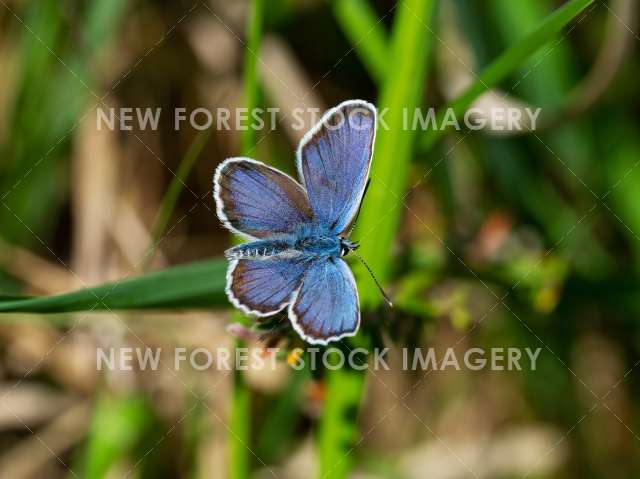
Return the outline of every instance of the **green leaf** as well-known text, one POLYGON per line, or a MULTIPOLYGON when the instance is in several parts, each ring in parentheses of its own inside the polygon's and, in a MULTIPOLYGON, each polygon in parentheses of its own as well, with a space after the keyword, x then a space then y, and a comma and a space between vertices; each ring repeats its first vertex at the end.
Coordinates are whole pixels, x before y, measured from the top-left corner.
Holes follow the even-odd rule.
POLYGON ((228 304, 225 292, 227 262, 223 258, 178 266, 140 276, 60 295, 39 297, 17 300, 5 300, 0 298, 0 312, 29 312, 52 313, 65 312, 172 308, 224 307, 228 304))

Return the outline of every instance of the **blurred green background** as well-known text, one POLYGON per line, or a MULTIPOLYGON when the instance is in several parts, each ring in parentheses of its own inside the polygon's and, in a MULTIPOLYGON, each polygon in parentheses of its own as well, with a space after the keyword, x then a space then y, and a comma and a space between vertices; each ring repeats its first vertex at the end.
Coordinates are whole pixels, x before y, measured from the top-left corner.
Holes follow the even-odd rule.
POLYGON ((638 116, 638 3, 633 0, 400 0, 123 1, 0 0, 0 467, 0 478, 278 477, 361 478, 628 478, 640 475, 640 353, 640 120, 638 116), (341 348, 388 346, 391 371, 293 371, 287 364, 286 352, 304 344, 285 327, 266 339, 284 351, 275 371, 174 370, 173 348, 264 347, 258 330, 231 310, 224 293, 226 263, 221 254, 233 240, 217 223, 211 189, 212 171, 224 158, 243 154, 294 173, 294 148, 305 131, 291 127, 294 108, 323 110, 350 98, 363 98, 388 111, 376 142, 371 185, 353 238, 363 241, 361 251, 394 299, 393 310, 383 308, 377 291, 359 265, 354 264, 364 311, 362 333, 341 348), (542 348, 536 371, 401 371, 400 347, 466 350, 470 348, 542 348), (402 109, 431 108, 463 115, 471 107, 485 118, 497 108, 542 108, 535 130, 404 130, 402 109), (233 108, 278 108, 277 129, 257 130, 174 128, 174 110, 233 108), (163 348, 158 370, 97 371, 97 348, 163 348), (113 108, 161 108, 158 128, 97 128, 98 111, 113 108))

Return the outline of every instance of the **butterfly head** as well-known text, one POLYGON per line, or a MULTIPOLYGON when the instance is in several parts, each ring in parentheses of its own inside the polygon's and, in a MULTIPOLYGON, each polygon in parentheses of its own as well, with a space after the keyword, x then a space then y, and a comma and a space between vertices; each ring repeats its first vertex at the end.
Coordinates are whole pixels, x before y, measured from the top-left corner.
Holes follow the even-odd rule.
POLYGON ((348 239, 344 237, 340 237, 340 253, 341 257, 345 256, 350 252, 355 250, 360 246, 358 242, 355 242, 348 239))

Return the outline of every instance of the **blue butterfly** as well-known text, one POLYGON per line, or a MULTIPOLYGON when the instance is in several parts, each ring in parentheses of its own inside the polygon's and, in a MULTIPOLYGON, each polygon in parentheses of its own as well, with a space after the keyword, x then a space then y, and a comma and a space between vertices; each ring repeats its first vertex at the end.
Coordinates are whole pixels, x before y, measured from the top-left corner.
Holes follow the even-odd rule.
POLYGON ((359 100, 349 100, 328 111, 322 118, 302 139, 297 150, 297 168, 301 184, 282 172, 263 163, 247 158, 229 158, 219 165, 214 176, 214 193, 218 218, 226 228, 251 241, 225 251, 229 263, 226 292, 232 304, 246 313, 262 317, 275 314, 286 309, 293 327, 303 339, 312 344, 324 344, 357 334, 360 322, 360 313, 358 293, 352 272, 342 258, 359 246, 348 238, 368 184, 376 130, 376 109, 372 104, 359 100))

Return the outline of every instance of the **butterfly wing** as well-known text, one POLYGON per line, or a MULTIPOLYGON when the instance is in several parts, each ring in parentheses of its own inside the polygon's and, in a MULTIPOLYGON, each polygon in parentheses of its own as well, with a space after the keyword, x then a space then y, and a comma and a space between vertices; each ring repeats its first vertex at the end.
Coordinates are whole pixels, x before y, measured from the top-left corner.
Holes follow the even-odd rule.
POLYGON ((311 222, 312 214, 306 193, 300 184, 287 175, 260 162, 246 158, 229 158, 219 165, 214 176, 214 195, 216 203, 217 215, 225 227, 238 234, 251 238, 263 238, 280 233, 290 233, 296 230, 298 224, 311 222))
POLYGON ((326 226, 328 234, 340 234, 347 228, 356 212, 362 197, 369 173, 373 151, 376 123, 376 108, 369 103, 358 99, 344 102, 326 113, 318 124, 302 139, 297 152, 297 165, 300 178, 308 194, 310 207, 319 223, 326 226))
POLYGON ((326 344, 331 341, 335 341, 345 337, 355 335, 360 323, 360 315, 358 294, 354 277, 347 264, 343 260, 331 257, 315 261, 309 265, 299 290, 294 295, 289 306, 289 316, 295 329, 303 339, 312 344, 326 344))
POLYGON ((232 304, 246 313, 261 316, 271 315, 280 311, 289 304, 292 296, 299 288, 303 277, 312 260, 307 255, 300 254, 293 256, 278 256, 257 260, 231 260, 227 274, 227 281, 226 292, 232 304))

